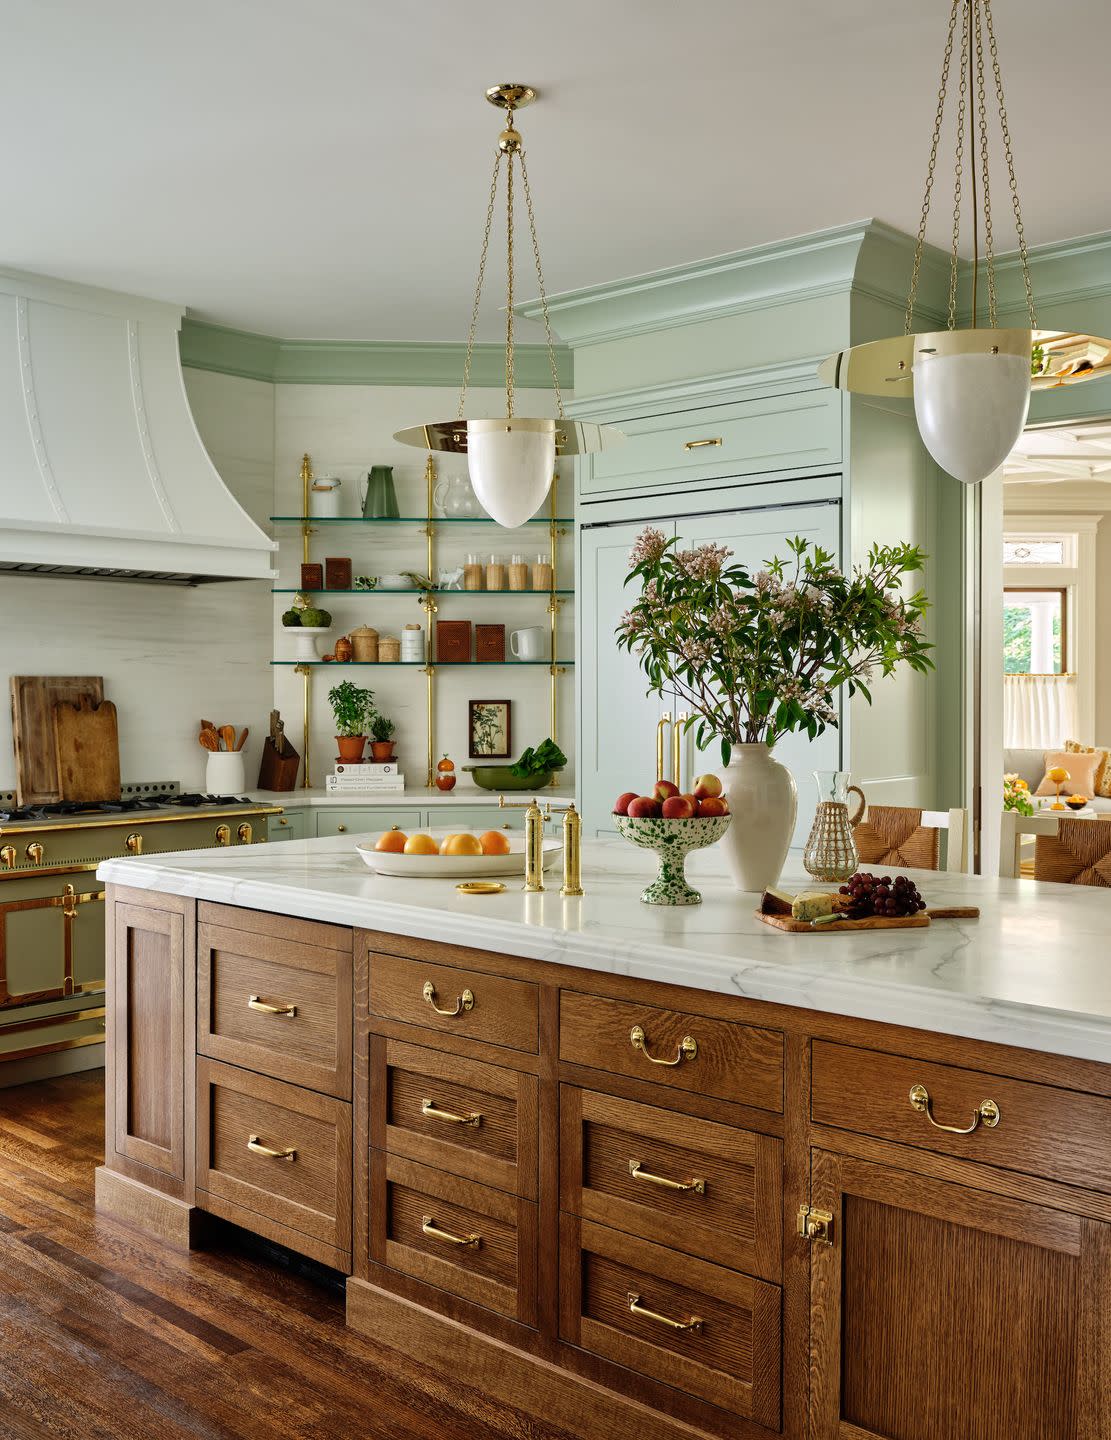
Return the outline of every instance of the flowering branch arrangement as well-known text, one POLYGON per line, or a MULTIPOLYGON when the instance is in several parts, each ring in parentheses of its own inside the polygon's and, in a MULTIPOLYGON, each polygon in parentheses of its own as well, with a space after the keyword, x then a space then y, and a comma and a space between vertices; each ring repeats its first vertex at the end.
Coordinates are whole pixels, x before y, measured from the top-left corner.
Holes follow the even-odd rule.
POLYGON ((1008 773, 1003 776, 1003 810, 1012 810, 1024 816, 1032 816, 1034 812, 1028 782, 1016 773, 1008 773))
POLYGON ((710 543, 685 551, 657 529, 646 528, 633 546, 626 585, 640 582, 640 595, 617 627, 618 646, 638 656, 651 693, 676 692, 693 712, 686 728, 694 728, 700 747, 719 737, 723 763, 728 764, 733 744, 762 743, 772 747, 783 734, 803 730, 811 739, 838 723, 837 692, 841 686, 871 703, 872 675, 890 676, 902 662, 921 674, 934 667, 922 629, 928 601, 922 590, 904 597, 901 577, 922 570, 925 554, 911 545, 872 546, 866 563, 845 574, 835 566, 832 554, 799 536, 787 541, 790 557, 770 559, 755 575, 740 564, 729 564, 733 551, 710 543))

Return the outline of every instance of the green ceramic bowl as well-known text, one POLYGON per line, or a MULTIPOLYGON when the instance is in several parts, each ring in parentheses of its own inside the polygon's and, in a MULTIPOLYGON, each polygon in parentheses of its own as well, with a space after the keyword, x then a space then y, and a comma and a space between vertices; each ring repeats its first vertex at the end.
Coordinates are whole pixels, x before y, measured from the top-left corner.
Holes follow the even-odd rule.
POLYGON ((477 786, 490 791, 519 791, 530 790, 539 791, 548 785, 554 772, 550 771, 536 773, 527 777, 514 776, 511 765, 470 764, 462 766, 462 770, 471 774, 477 786))

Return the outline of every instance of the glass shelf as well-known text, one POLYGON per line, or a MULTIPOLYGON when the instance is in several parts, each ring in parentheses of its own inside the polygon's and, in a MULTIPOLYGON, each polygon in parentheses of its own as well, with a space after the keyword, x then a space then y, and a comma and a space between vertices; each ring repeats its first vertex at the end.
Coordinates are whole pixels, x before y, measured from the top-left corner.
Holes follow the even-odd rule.
POLYGON ((506 589, 490 590, 439 590, 425 591, 412 587, 401 589, 377 588, 370 590, 352 588, 342 589, 310 589, 306 587, 272 588, 272 594, 291 594, 328 595, 351 594, 369 597, 381 595, 406 595, 418 597, 424 594, 431 594, 439 598, 450 596, 470 597, 488 595, 502 595, 548 597, 553 593, 557 596, 569 596, 575 593, 572 589, 542 590, 510 590, 506 589))
MULTIPOLYGON (((374 668, 401 667, 423 670, 428 662, 424 660, 416 661, 393 661, 389 662, 375 661, 337 661, 284 659, 270 661, 271 666, 327 666, 340 669, 350 666, 364 666, 374 668)), ((476 668, 494 666, 540 666, 550 668, 552 661, 543 660, 465 661, 433 661, 435 668, 458 667, 476 668)), ((575 662, 568 660, 558 660, 554 663, 560 668, 572 668, 575 662)))
MULTIPOLYGON (((319 526, 425 525, 429 523, 427 516, 365 518, 360 516, 330 517, 300 516, 269 516, 271 523, 319 526)), ((486 526, 499 524, 489 517, 444 517, 434 516, 431 522, 436 525, 486 526)), ((522 528, 533 525, 570 525, 574 523, 573 517, 555 517, 546 516, 532 518, 519 527, 498 527, 505 529, 522 528)))

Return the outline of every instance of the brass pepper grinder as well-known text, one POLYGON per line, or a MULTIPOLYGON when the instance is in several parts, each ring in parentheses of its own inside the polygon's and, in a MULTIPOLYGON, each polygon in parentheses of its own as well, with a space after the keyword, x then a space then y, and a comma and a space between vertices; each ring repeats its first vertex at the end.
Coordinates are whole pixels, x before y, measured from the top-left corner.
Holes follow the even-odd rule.
POLYGON ((584 894, 581 882, 581 817, 572 801, 565 805, 548 802, 546 811, 550 814, 563 812, 564 878, 560 893, 565 897, 576 897, 584 894))
POLYGON ((503 794, 499 798, 499 808, 525 809, 525 881, 523 889, 527 892, 542 892, 545 888, 543 882, 543 829, 545 820, 550 813, 550 806, 546 815, 535 798, 527 804, 506 801, 503 794))

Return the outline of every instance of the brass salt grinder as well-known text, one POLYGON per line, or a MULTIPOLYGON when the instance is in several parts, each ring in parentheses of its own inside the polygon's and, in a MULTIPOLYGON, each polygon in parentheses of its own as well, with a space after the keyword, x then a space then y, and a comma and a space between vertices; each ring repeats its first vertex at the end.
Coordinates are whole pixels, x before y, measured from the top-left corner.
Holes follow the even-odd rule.
POLYGON ((543 881, 543 838, 545 821, 554 813, 563 812, 564 878, 560 892, 564 897, 580 896, 584 894, 581 882, 581 818, 573 802, 561 805, 546 801, 543 810, 535 798, 530 803, 506 802, 504 795, 499 798, 499 809, 516 808, 525 810, 525 882, 523 887, 526 892, 542 892, 545 888, 543 881))

